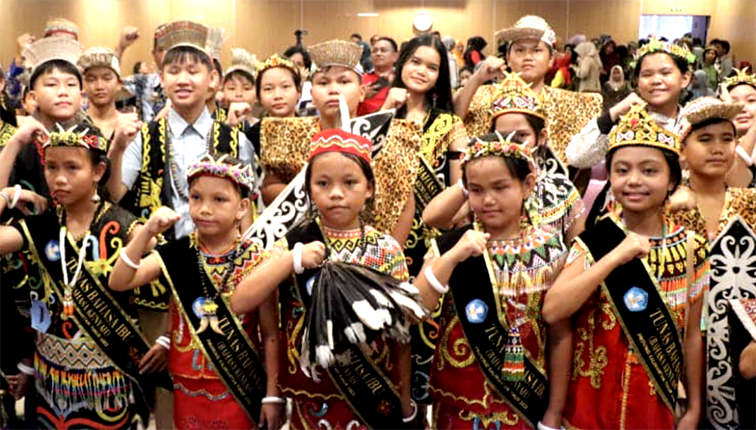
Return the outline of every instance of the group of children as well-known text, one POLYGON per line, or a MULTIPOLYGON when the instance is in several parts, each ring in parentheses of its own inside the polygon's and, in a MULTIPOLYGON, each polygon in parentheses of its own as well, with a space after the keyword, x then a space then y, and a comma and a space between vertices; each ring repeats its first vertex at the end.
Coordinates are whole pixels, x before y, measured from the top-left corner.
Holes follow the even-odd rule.
MULTIPOLYGON (((311 95, 319 117, 295 116, 303 78, 297 65, 276 54, 252 68, 249 55, 235 50, 234 63, 222 76, 208 43, 214 31, 194 21, 176 21, 157 28, 154 48, 161 53, 160 89, 170 104, 150 122, 115 111, 113 101, 121 80, 117 54, 100 47, 85 52, 70 34, 45 37, 27 47, 29 99, 35 108, 4 141, 0 161, 0 212, 8 222, 0 228, 0 253, 5 254, 2 302, 16 304, 35 333, 32 338, 4 322, 19 315, 4 313, 3 348, 19 371, 2 370, 15 397, 32 394, 38 424, 45 428, 128 428, 145 425, 153 409, 158 427, 207 428, 299 428, 695 428, 721 410, 747 428, 754 415, 719 394, 730 386, 752 394, 756 345, 753 338, 729 353, 727 302, 756 296, 735 268, 754 251, 719 239, 722 234, 745 240, 756 225, 751 154, 756 138, 756 77, 742 72, 724 84, 721 100, 703 98, 681 109, 676 103, 690 76, 685 49, 658 41, 639 51, 635 67, 639 91, 600 115, 600 97, 547 88, 542 81, 553 59, 554 32, 543 19, 529 15, 496 35, 507 47, 506 60, 489 57, 460 92, 452 96, 446 50, 436 36, 420 35, 403 45, 383 110, 395 110, 386 134, 349 125, 365 95, 359 63, 361 46, 334 40, 309 47, 311 95), (327 261, 367 267, 373 279, 390 279, 396 294, 349 294, 322 307, 320 298, 329 286, 318 280, 327 261), (409 330, 373 330, 367 309, 396 306, 407 297, 421 305, 428 317, 409 330), (333 358, 312 367, 310 322, 352 311, 362 319, 337 332, 345 321, 323 321, 333 358), (576 182, 584 169, 603 163, 608 174, 605 192, 588 215, 576 182), (260 212, 300 221, 286 229, 270 228, 272 248, 249 235, 260 212), (267 115, 258 123, 249 113, 258 99, 267 115), (81 112, 82 85, 89 99, 88 117, 81 112), (216 106, 215 92, 222 88, 228 105, 216 106), (10 331, 19 348, 8 349, 10 331), (729 369, 727 379, 710 369, 729 369), (159 414, 172 407, 168 422, 159 414)), ((751 301, 732 305, 747 331, 756 336, 751 301)), ((376 312, 391 327, 386 313, 376 312)))

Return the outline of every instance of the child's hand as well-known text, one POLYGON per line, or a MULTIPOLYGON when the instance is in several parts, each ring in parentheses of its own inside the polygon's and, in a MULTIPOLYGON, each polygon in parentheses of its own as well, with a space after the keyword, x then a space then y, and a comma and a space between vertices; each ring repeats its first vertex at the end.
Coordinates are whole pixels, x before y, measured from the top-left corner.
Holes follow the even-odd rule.
POLYGON ((408 98, 408 93, 406 89, 400 88, 391 88, 389 91, 383 106, 383 109, 397 109, 404 105, 408 98))
POLYGON ((321 241, 316 241, 307 244, 303 246, 302 251, 302 266, 306 269, 312 269, 316 268, 321 265, 325 258, 325 246, 321 241))
POLYGON ((692 210, 696 208, 696 199, 694 193, 688 187, 684 186, 680 186, 670 197, 669 202, 669 210, 673 212, 685 210, 692 210))
POLYGON ((23 213, 26 216, 42 214, 47 208, 48 202, 46 198, 32 191, 24 189, 19 189, 17 198, 14 194, 17 192, 15 187, 10 187, 1 191, 11 203, 14 198, 17 200, 14 207, 23 213), (29 210, 29 205, 33 205, 33 211, 29 210))
POLYGON ((140 131, 142 127, 142 122, 140 121, 137 113, 123 113, 118 116, 115 128, 115 135, 113 139, 113 148, 123 151, 136 136, 140 131))
POLYGON ((616 258, 619 266, 623 265, 636 258, 641 258, 647 255, 650 251, 650 243, 648 238, 631 232, 627 236, 620 244, 620 245, 611 252, 616 258))
POLYGON ((226 122, 229 127, 234 127, 240 124, 252 114, 252 108, 248 103, 244 102, 234 102, 230 104, 228 111, 228 117, 226 122))
POLYGON ((181 219, 180 215, 168 207, 162 206, 152 214, 145 226, 150 234, 154 236, 164 233, 181 219))
POLYGON ((461 262, 471 257, 481 256, 485 251, 490 234, 480 232, 473 230, 468 230, 451 250, 457 262, 461 262))
POLYGON ((45 127, 37 120, 29 115, 22 123, 12 137, 14 140, 23 145, 33 142, 37 140, 44 143, 49 139, 49 134, 45 127))
POLYGON ((165 348, 162 344, 155 343, 145 355, 139 363, 140 367, 139 374, 146 374, 160 372, 167 368, 168 362, 169 349, 165 348))

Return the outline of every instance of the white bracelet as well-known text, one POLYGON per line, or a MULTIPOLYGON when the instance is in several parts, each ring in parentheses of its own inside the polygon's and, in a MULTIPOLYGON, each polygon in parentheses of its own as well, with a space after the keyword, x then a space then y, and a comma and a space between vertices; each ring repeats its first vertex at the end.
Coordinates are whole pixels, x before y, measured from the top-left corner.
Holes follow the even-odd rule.
POLYGON ((24 364, 20 362, 17 365, 18 370, 27 375, 34 375, 35 372, 33 368, 24 364))
POLYGON ((441 284, 435 276, 430 265, 429 264, 424 271, 426 278, 434 290, 440 294, 445 294, 450 290, 448 285, 445 286, 441 284))
POLYGON ((738 145, 737 147, 736 145, 736 153, 742 160, 749 167, 753 165, 753 161, 751 157, 745 150, 744 148, 738 145))
POLYGON ((166 349, 170 350, 170 346, 171 342, 169 337, 165 335, 162 335, 156 339, 155 343, 158 344, 166 349))
POLYGON ((296 274, 302 274, 305 270, 302 264, 303 243, 299 242, 294 245, 293 252, 293 269, 296 274))
POLYGON ((1 191, 0 192, 0 197, 1 197, 5 200, 6 204, 6 207, 10 206, 10 205, 11 200, 5 192, 1 191))
POLYGON ((412 422, 416 417, 418 412, 418 408, 416 403, 414 400, 410 400, 413 410, 412 414, 408 417, 403 417, 403 422, 406 423, 412 422))
POLYGON ((11 202, 8 207, 10 209, 14 209, 19 199, 21 191, 21 186, 18 184, 14 186, 14 194, 11 202))
POLYGON ((282 398, 283 397, 271 396, 266 396, 268 397, 264 397, 261 401, 261 404, 284 404, 286 403, 286 399, 282 398))
POLYGON ((467 197, 469 196, 469 193, 464 184, 464 182, 461 177, 457 182, 457 184, 460 188, 464 196, 467 197))
POLYGON ((563 426, 558 427, 560 428, 554 428, 544 425, 540 420, 537 424, 537 430, 565 430, 565 427, 563 426))
MULTIPOLYGON (((120 255, 120 257, 127 266, 136 271, 140 268, 140 264, 137 264, 132 261, 128 256, 125 248, 121 248, 120 255)), ((140 262, 141 264, 141 259, 140 262)))

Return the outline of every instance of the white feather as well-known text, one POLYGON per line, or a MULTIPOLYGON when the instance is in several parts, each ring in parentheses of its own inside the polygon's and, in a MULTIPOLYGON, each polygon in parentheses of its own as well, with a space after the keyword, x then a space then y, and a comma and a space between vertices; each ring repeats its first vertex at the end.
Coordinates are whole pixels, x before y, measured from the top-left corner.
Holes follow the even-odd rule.
POLYGON ((352 303, 352 308, 355 313, 362 323, 372 330, 380 330, 383 326, 382 319, 365 299, 352 303))

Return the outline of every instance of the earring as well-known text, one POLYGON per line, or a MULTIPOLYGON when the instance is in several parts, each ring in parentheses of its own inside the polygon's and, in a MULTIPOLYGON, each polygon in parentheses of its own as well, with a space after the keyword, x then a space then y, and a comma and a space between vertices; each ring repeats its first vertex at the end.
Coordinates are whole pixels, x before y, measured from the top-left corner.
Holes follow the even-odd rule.
POLYGON ((95 189, 95 193, 92 195, 91 200, 92 202, 97 204, 101 202, 101 198, 95 189))

